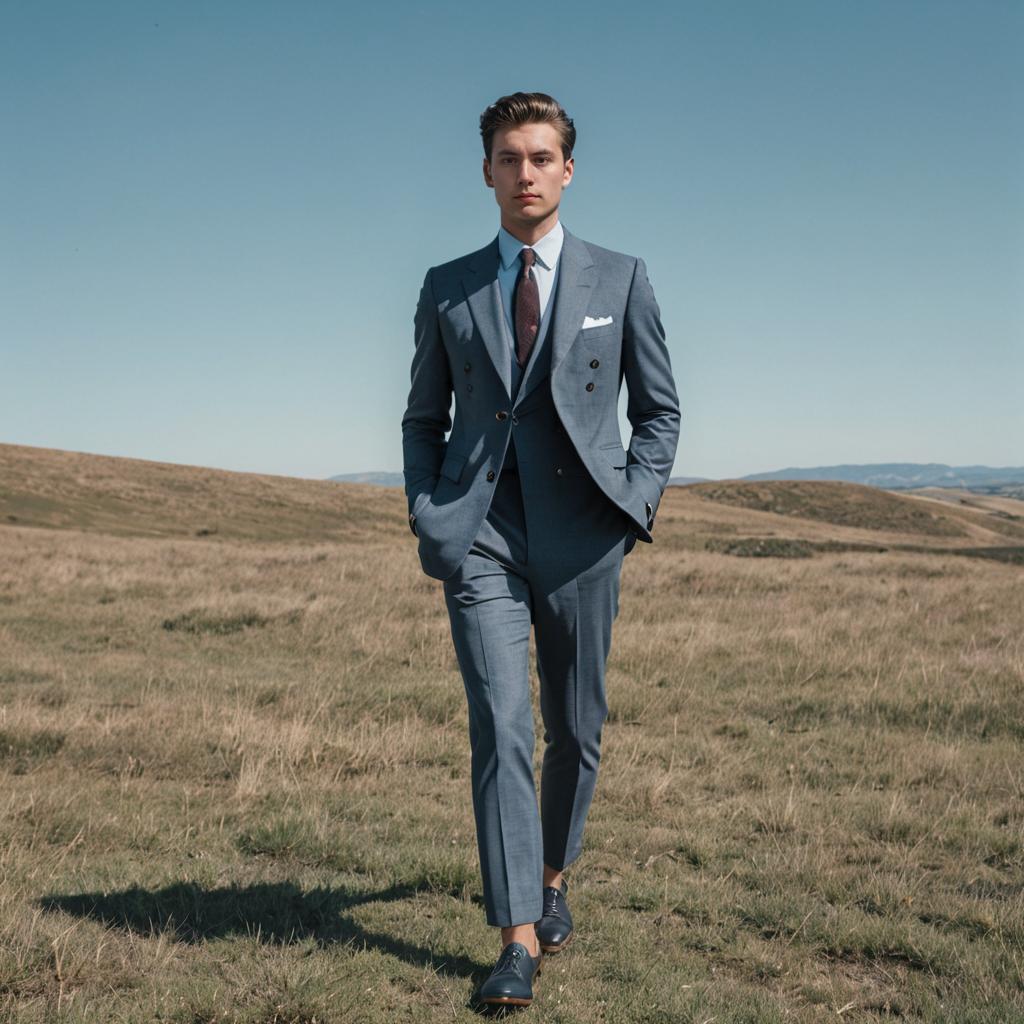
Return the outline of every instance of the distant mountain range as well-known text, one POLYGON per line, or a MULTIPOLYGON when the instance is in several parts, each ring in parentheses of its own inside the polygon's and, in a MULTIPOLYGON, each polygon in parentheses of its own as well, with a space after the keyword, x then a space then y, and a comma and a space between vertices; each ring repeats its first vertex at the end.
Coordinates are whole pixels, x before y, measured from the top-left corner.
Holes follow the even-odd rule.
POLYGON ((775 471, 753 474, 740 478, 746 480, 828 480, 858 483, 890 490, 899 490, 926 487, 942 487, 994 492, 1001 491, 1008 487, 1024 488, 1024 467, 953 466, 942 464, 893 463, 889 464, 845 464, 811 468, 789 467, 775 471))
POLYGON ((365 483, 391 487, 404 487, 404 478, 402 472, 382 472, 368 471, 360 473, 341 474, 329 477, 328 481, 342 482, 365 483))
MULTIPOLYGON (((845 464, 807 468, 789 467, 780 470, 751 474, 733 479, 753 481, 758 480, 819 480, 852 482, 892 490, 905 490, 926 487, 958 488, 980 493, 999 494, 1024 499, 1024 467, 953 466, 942 464, 893 463, 889 464, 845 464)), ((330 481, 367 483, 392 487, 404 487, 403 473, 398 472, 372 472, 342 474, 330 477, 330 481)), ((669 485, 681 485, 716 479, 703 477, 672 477, 669 485)))

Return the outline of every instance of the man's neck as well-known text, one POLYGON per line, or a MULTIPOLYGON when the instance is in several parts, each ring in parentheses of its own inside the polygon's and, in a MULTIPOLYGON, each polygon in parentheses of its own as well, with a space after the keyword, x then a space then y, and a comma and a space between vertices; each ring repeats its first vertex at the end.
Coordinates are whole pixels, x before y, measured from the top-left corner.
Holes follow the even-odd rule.
POLYGON ((550 217, 535 225, 510 225, 502 219, 501 226, 510 234, 525 245, 532 245, 551 231, 558 222, 557 211, 554 211, 550 217))

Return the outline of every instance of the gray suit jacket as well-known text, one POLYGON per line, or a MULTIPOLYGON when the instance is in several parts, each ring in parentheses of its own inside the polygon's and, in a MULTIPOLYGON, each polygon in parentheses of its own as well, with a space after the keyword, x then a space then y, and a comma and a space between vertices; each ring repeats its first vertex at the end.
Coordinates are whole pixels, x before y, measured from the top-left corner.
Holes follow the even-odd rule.
POLYGON ((483 522, 516 418, 516 411, 546 375, 557 413, 582 463, 602 492, 628 516, 639 539, 651 543, 655 515, 674 462, 679 433, 680 410, 659 309, 642 260, 576 238, 563 224, 563 243, 550 329, 539 344, 551 345, 550 360, 530 360, 513 402, 511 383, 511 360, 497 274, 499 257, 497 236, 482 249, 427 270, 414 318, 415 347, 407 406, 402 422, 404 475, 411 530, 419 537, 420 560, 426 574, 443 580, 458 568, 483 522), (618 421, 618 398, 623 377, 628 389, 627 417, 633 429, 628 451, 622 447, 618 421), (443 503, 432 501, 442 477, 447 479, 443 503), (607 322, 584 329, 584 317, 607 322), (455 392, 454 422, 449 413, 455 392))

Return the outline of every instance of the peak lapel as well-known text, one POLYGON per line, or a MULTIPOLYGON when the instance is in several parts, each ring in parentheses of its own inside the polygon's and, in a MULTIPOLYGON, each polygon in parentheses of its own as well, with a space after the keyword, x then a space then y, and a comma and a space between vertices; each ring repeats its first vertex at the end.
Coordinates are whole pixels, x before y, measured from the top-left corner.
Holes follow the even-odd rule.
POLYGON ((591 297, 595 276, 595 265, 584 242, 568 231, 563 224, 563 241, 559 264, 557 291, 552 319, 550 340, 552 345, 550 371, 552 375, 567 353, 578 334, 591 297))
POLYGON ((461 281, 467 301, 487 351, 504 385, 506 393, 511 400, 511 355, 503 325, 503 314, 498 274, 499 256, 498 235, 490 244, 473 255, 461 281))
MULTIPOLYGON (((584 242, 571 233, 563 224, 563 240, 549 336, 543 343, 552 345, 549 372, 553 373, 568 351, 578 334, 591 297, 596 272, 595 265, 584 242)), ((498 277, 499 247, 497 234, 490 244, 472 255, 461 281, 467 301, 488 353, 504 385, 507 396, 511 399, 511 350, 505 323, 498 277)), ((538 380, 534 367, 534 352, 517 396, 517 404, 532 388, 538 380)))
POLYGON ((563 243, 559 259, 555 290, 550 300, 554 303, 547 335, 531 354, 514 406, 518 406, 543 378, 554 371, 558 363, 562 360, 578 334, 592 293, 594 265, 586 245, 568 231, 563 224, 563 243), (551 345, 550 359, 545 366, 538 358, 538 347, 551 345))

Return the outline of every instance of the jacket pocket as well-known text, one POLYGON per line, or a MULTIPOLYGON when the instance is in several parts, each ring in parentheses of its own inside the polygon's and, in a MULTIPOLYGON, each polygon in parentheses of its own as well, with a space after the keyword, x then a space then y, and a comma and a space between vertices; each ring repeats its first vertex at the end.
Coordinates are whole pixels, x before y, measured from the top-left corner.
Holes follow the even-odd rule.
POLYGON ((431 491, 423 491, 416 497, 411 511, 414 518, 418 516, 424 508, 429 502, 431 491))
POLYGON ((608 338, 615 337, 621 338, 621 324, 614 322, 609 324, 587 328, 581 328, 579 334, 585 342, 591 342, 606 341, 608 338))
POLYGON ((456 483, 460 480, 467 457, 456 452, 449 452, 446 454, 439 471, 441 475, 456 483))
POLYGON ((628 463, 628 454, 621 444, 610 445, 602 446, 598 449, 603 457, 613 466, 619 468, 626 467, 628 463))

